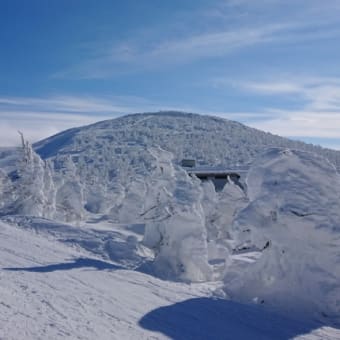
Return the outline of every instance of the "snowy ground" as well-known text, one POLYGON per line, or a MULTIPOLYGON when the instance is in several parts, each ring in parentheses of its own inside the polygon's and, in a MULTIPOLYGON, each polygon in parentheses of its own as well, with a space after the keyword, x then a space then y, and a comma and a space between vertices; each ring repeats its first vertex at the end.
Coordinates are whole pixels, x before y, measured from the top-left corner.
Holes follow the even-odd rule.
POLYGON ((58 224, 47 220, 11 217, 3 220, 0 225, 0 339, 162 339, 166 338, 179 339, 340 339, 340 329, 315 323, 289 319, 283 316, 263 310, 257 306, 248 306, 214 297, 212 292, 216 290, 220 283, 189 284, 159 280, 141 269, 137 270, 127 269, 139 265, 142 258, 146 259, 148 254, 136 246, 134 240, 140 238, 142 226, 115 226, 108 221, 100 218, 91 220, 84 228, 58 224), (112 248, 120 250, 121 258, 118 253, 112 253, 112 248), (123 257, 131 260, 124 263, 123 257), (130 248, 130 256, 126 256, 130 248))

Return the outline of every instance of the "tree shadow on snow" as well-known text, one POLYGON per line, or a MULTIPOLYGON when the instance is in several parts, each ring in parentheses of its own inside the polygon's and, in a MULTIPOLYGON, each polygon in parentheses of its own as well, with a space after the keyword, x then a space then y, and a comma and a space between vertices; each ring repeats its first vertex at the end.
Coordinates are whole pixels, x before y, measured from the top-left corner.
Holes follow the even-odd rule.
POLYGON ((58 271, 62 271, 83 268, 93 268, 97 270, 114 270, 123 269, 123 267, 118 266, 111 263, 99 260, 87 258, 77 258, 71 262, 59 263, 41 266, 29 267, 23 267, 3 268, 3 270, 12 271, 22 271, 33 272, 44 273, 58 271))
POLYGON ((202 339, 219 339, 241 340, 245 339, 280 340, 287 340, 303 334, 307 334, 314 330, 324 326, 317 323, 294 320, 278 314, 265 310, 259 306, 250 305, 246 305, 222 299, 204 298, 194 298, 168 306, 158 308, 145 315, 139 322, 140 326, 151 331, 159 332, 175 340, 202 339))

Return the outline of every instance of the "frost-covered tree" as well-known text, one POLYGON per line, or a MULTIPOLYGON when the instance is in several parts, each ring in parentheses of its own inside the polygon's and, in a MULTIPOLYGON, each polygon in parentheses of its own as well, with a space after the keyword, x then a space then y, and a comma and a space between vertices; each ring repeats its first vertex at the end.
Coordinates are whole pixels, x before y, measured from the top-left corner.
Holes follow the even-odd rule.
POLYGON ((21 151, 21 157, 19 160, 17 171, 17 175, 13 182, 14 198, 13 202, 10 207, 12 213, 30 215, 48 217, 53 217, 55 212, 54 197, 55 193, 50 166, 39 157, 34 151, 30 143, 24 139, 23 134, 20 133, 22 142, 21 151))
POLYGON ((226 269, 230 262, 233 248, 233 243, 231 239, 230 231, 233 221, 239 210, 240 210, 246 205, 247 201, 246 195, 242 188, 229 179, 221 192, 216 192, 212 182, 206 182, 202 184, 203 193, 202 204, 205 214, 205 226, 207 233, 208 252, 209 262, 214 265, 214 278, 222 279, 226 269))
POLYGON ((151 152, 155 158, 157 166, 147 183, 148 189, 146 197, 144 218, 146 222, 146 228, 143 243, 155 251, 155 257, 154 266, 157 273, 161 276, 166 278, 193 281, 211 280, 212 270, 208 262, 207 237, 205 225, 205 216, 201 203, 202 191, 199 181, 191 179, 185 171, 172 165, 172 155, 164 150, 153 148, 151 152))
POLYGON ((330 318, 338 318, 340 313, 340 178, 334 167, 325 159, 312 153, 283 149, 271 149, 256 160, 249 172, 247 180, 248 186, 249 203, 236 217, 233 224, 233 236, 239 244, 246 244, 262 251, 260 258, 246 268, 241 268, 238 272, 234 270, 231 276, 226 274, 226 291, 232 297, 248 302, 257 302, 292 312, 307 313, 330 318))
POLYGON ((69 155, 58 157, 54 162, 54 167, 59 167, 59 174, 53 178, 56 184, 56 218, 62 220, 70 222, 82 220, 85 214, 84 205, 84 192, 83 185, 77 171, 77 169, 71 157, 69 155))
POLYGON ((43 182, 44 184, 45 202, 44 213, 44 217, 48 217, 51 218, 55 217, 56 209, 56 189, 55 184, 53 178, 53 169, 50 161, 46 160, 45 162, 44 160, 44 178, 43 182))
POLYGON ((13 189, 13 186, 8 176, 5 172, 0 169, 0 214, 7 214, 9 210, 9 208, 13 201, 15 197, 15 193, 13 189))

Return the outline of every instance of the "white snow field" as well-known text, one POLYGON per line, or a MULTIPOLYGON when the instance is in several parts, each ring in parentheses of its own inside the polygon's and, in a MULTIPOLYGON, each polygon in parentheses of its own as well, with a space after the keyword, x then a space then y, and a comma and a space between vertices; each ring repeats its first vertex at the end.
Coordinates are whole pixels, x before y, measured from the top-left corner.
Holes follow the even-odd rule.
POLYGON ((0 339, 301 339, 340 339, 340 178, 336 169, 340 164, 340 153, 271 135, 219 118, 171 112, 133 115, 66 131, 31 146, 23 137, 20 148, 0 148, 0 339), (196 160, 198 166, 222 171, 232 169, 248 173, 240 186, 228 177, 224 187, 216 191, 212 181, 202 181, 188 173, 179 163, 183 158, 196 160))
MULTIPOLYGON (((0 221, 0 339, 132 339, 295 339, 340 339, 340 330, 332 327, 309 321, 292 319, 274 312, 267 311, 258 306, 245 305, 215 297, 213 291, 220 286, 219 282, 188 284, 161 280, 142 272, 126 269, 122 266, 90 252, 77 245, 78 240, 82 240, 85 235, 81 235, 72 243, 70 229, 74 229, 73 237, 77 237, 78 228, 54 223, 52 228, 49 221, 17 218, 13 217, 10 225, 0 221)), ((103 232, 104 228, 98 223, 97 227, 103 232)))

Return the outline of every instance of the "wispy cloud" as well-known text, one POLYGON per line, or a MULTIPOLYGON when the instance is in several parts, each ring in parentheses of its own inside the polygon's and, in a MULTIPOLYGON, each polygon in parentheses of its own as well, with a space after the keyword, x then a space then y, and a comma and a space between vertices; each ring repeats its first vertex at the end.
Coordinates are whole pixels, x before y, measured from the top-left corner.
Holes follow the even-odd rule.
MULTIPOLYGON (((320 77, 288 77, 283 76, 283 80, 275 80, 251 82, 240 82, 238 85, 245 90, 264 95, 288 96, 288 101, 290 96, 294 95, 304 100, 304 108, 312 112, 327 111, 340 111, 340 78, 320 77)), ((279 75, 276 79, 282 79, 279 75)))
POLYGON ((340 91, 340 80, 331 78, 300 78, 299 81, 285 81, 281 83, 272 81, 262 82, 246 82, 239 85, 242 90, 254 92, 260 95, 291 96, 289 95, 306 97, 306 104, 301 109, 293 110, 288 110, 277 108, 265 108, 261 111, 249 112, 209 111, 196 106, 174 105, 170 106, 163 103, 152 103, 146 99, 137 97, 94 98, 71 96, 61 96, 41 98, 31 97, 0 97, 0 146, 9 146, 18 145, 20 141, 17 131, 23 131, 27 139, 33 142, 69 128, 90 124, 102 120, 114 118, 126 113, 147 112, 153 112, 163 110, 173 110, 213 115, 240 121, 250 126, 284 136, 317 137, 325 139, 333 138, 331 146, 340 149, 340 138, 339 134, 340 118, 340 109, 335 111, 340 91), (339 146, 334 143, 339 138, 339 146))
MULTIPOLYGON (((304 44, 319 40, 340 38, 340 30, 338 24, 338 18, 340 14, 340 6, 338 0, 329 0, 326 5, 316 0, 289 0, 285 1, 271 0, 256 1, 244 0, 222 1, 214 7, 206 9, 203 14, 197 15, 196 25, 192 27, 182 27, 183 34, 177 31, 176 36, 162 32, 162 27, 147 28, 150 34, 132 36, 122 41, 111 41, 93 43, 92 48, 88 48, 88 55, 79 63, 57 73, 54 77, 87 78, 108 78, 120 73, 163 68, 169 65, 185 63, 208 58, 224 57, 233 52, 261 44, 291 44, 303 42, 304 44), (206 23, 209 22, 209 29, 199 24, 200 20, 206 23), (159 35, 153 33, 160 31, 159 35)), ((185 21, 185 17, 181 17, 181 21, 185 21)), ((192 19, 192 13, 188 14, 192 19)))
POLYGON ((161 58, 161 60, 167 59, 167 61, 173 60, 173 56, 178 56, 174 58, 183 61, 187 59, 193 60, 192 59, 218 56, 227 54, 234 50, 260 43, 271 41, 277 32, 280 32, 290 27, 287 25, 274 24, 257 28, 252 28, 233 30, 229 30, 218 32, 196 35, 186 38, 168 42, 161 43, 152 50, 146 53, 146 58, 161 58))
MULTIPOLYGON (((176 104, 172 105, 151 101, 145 98, 128 96, 97 97, 69 96, 52 96, 50 97, 0 97, 0 146, 11 146, 18 145, 20 141, 17 131, 22 131, 27 139, 33 142, 50 136, 66 129, 89 124, 102 120, 114 118, 125 114, 132 113, 166 111, 174 111, 191 112, 205 114, 209 114, 235 120, 244 121, 254 121, 254 113, 240 112, 230 112, 205 110, 197 106, 176 104)), ((256 119, 260 118, 264 119, 268 118, 268 113, 256 113, 256 119)))
POLYGON ((268 114, 267 118, 258 120, 250 123, 251 126, 285 136, 313 137, 330 138, 340 138, 340 79, 328 77, 300 77, 276 76, 275 79, 283 79, 279 80, 255 81, 250 81, 233 83, 233 86, 238 86, 240 90, 263 96, 275 96, 281 99, 282 106, 274 108, 263 107, 263 111, 268 114), (296 97, 300 99, 296 109, 285 109, 286 105, 291 100, 296 101, 296 97))
MULTIPOLYGON (((127 96, 108 96, 104 97, 72 96, 58 95, 60 96, 40 97, 0 97, 0 146, 11 146, 19 144, 18 130, 22 131, 27 139, 33 142, 50 136, 66 129, 89 124, 102 120, 114 118, 129 113, 154 112, 167 110, 172 111, 181 111, 202 113, 206 112, 196 107, 181 105, 169 105, 165 103, 158 103, 141 97, 127 96)), ((229 115, 235 118, 243 113, 229 115)), ((216 112, 215 115, 225 115, 225 113, 216 112)))
POLYGON ((5 109, 16 110, 22 108, 26 111, 29 109, 33 109, 36 111, 44 110, 42 111, 73 113, 77 112, 82 113, 105 113, 109 114, 114 113, 119 113, 130 112, 133 105, 137 106, 142 104, 145 105, 146 101, 142 98, 130 96, 104 96, 100 97, 82 96, 71 96, 51 96, 42 98, 36 97, 0 97, 0 109, 4 110, 5 109))
POLYGON ((249 123, 250 126, 279 135, 291 137, 298 137, 339 138, 340 112, 320 112, 310 111, 302 109, 303 110, 272 110, 266 112, 271 113, 272 118, 264 120, 260 120, 249 123))
POLYGON ((0 146, 14 146, 19 145, 20 141, 19 139, 18 130, 22 131, 27 139, 31 142, 34 142, 40 139, 48 137, 59 132, 76 126, 85 125, 95 122, 96 120, 107 119, 107 117, 99 117, 83 115, 62 114, 58 113, 53 114, 49 112, 45 113, 41 112, 40 114, 27 112, 13 112, 7 113, 0 112, 1 117, 0 134, 0 146))
POLYGON ((263 0, 259 1, 247 0, 227 0, 221 2, 219 6, 220 13, 225 13, 233 9, 246 12, 248 18, 257 14, 263 19, 269 17, 275 20, 279 17, 285 17, 286 14, 294 20, 301 19, 305 19, 305 21, 313 22, 314 24, 318 22, 323 22, 338 21, 338 14, 340 10, 340 4, 338 0, 328 0, 327 5, 319 0, 263 0))
POLYGON ((123 114, 135 112, 139 112, 141 109, 152 110, 153 104, 142 98, 126 96, 127 97, 96 97, 74 96, 52 96, 43 98, 33 97, 0 97, 0 116, 1 120, 0 131, 0 146, 6 146, 17 145, 19 141, 17 130, 23 131, 26 137, 32 142, 69 128, 89 124, 97 121, 116 117, 123 114))
POLYGON ((79 65, 74 67, 69 70, 56 74, 57 77, 106 78, 118 73, 121 71, 121 67, 125 65, 125 71, 129 71, 139 69, 150 69, 161 68, 168 64, 173 64, 184 63, 195 60, 213 57, 221 57, 239 49, 258 44, 273 41, 276 33, 282 32, 291 27, 293 25, 281 24, 272 24, 259 27, 236 29, 237 30, 230 29, 192 35, 177 39, 171 39, 154 42, 147 45, 134 42, 125 42, 119 45, 109 47, 101 50, 96 56, 92 56, 79 65))

